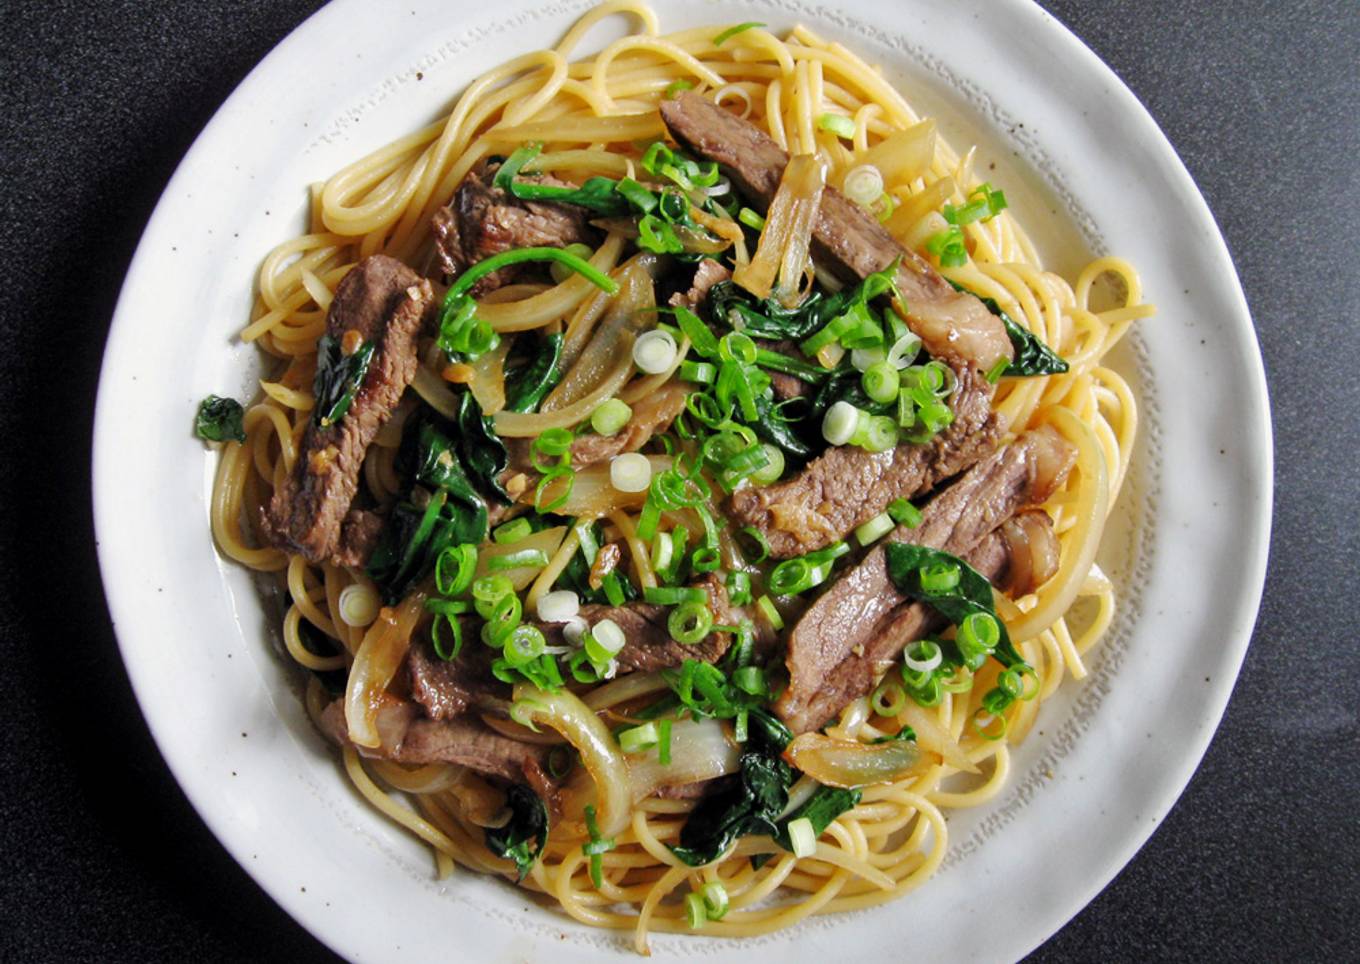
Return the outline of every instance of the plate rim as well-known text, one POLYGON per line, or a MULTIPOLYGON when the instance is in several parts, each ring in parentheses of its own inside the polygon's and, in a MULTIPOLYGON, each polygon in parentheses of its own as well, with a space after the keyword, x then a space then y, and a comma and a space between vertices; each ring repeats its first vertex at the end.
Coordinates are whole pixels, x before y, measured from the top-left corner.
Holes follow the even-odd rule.
MULTIPOLYGON (((1147 109, 1121 78, 1060 20, 1031 0, 1000 0, 1013 15, 1031 18, 1063 39, 1062 55, 1075 57, 1109 85, 1111 95, 1123 102, 1124 114, 1141 125, 1192 207, 1186 217, 1208 225, 1219 282, 1226 282, 1234 311, 1231 326, 1254 347, 1239 375, 1247 376, 1246 394, 1253 410, 1245 414, 1254 427, 1248 452, 1260 512, 1251 519, 1251 556, 1239 561, 1242 575, 1234 584, 1239 594, 1228 644, 1232 679, 1214 687, 1209 722, 1177 758, 1172 786, 1155 820, 1124 836, 1079 898, 1066 901, 1069 910, 1055 916, 1023 950, 1028 954, 1086 908, 1143 846, 1166 813, 1179 801, 1217 731, 1240 672, 1262 601, 1273 516, 1273 431, 1265 371, 1255 324, 1229 249, 1211 209, 1176 150, 1147 109)), ((117 456, 112 412, 106 402, 117 371, 112 367, 113 347, 131 331, 132 278, 148 271, 177 193, 216 129, 228 122, 234 107, 305 47, 320 24, 359 0, 333 0, 301 22, 255 65, 211 116, 175 169, 143 230, 116 303, 105 344, 96 397, 91 477, 95 540, 103 586, 120 652, 140 710, 160 753, 195 812, 240 867, 302 927, 337 953, 351 956, 356 950, 335 945, 312 907, 275 878, 268 866, 246 861, 247 846, 237 838, 227 820, 210 804, 211 785, 194 773, 167 735, 166 723, 149 709, 154 703, 143 689, 148 685, 123 633, 137 620, 119 603, 122 555, 116 555, 110 519, 116 509, 106 481, 108 464, 117 456)))

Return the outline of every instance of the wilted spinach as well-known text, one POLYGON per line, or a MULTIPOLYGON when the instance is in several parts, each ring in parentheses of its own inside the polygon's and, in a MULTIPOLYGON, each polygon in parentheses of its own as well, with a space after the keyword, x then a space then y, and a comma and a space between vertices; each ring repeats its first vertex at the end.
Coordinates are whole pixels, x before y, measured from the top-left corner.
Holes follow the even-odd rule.
POLYGON ((484 835, 485 844, 492 853, 515 863, 519 880, 523 880, 534 866, 546 843, 549 828, 547 811, 542 801, 532 790, 521 784, 514 784, 508 789, 507 802, 511 810, 510 820, 503 827, 486 829, 484 835))
POLYGON ((243 443, 246 437, 243 425, 244 410, 242 405, 233 398, 225 398, 210 394, 201 401, 197 411, 195 422, 195 433, 199 438, 209 441, 225 441, 229 440, 243 443))
POLYGON ((355 396, 366 375, 375 351, 375 344, 371 341, 364 343, 350 355, 343 352, 340 340, 329 334, 321 337, 317 346, 317 366, 313 387, 316 403, 313 412, 313 422, 320 427, 327 427, 341 420, 351 407, 355 396))
POLYGON ((560 363, 564 335, 559 332, 547 336, 543 341, 536 355, 506 377, 506 410, 518 412, 533 412, 545 396, 560 380, 563 374, 560 363))

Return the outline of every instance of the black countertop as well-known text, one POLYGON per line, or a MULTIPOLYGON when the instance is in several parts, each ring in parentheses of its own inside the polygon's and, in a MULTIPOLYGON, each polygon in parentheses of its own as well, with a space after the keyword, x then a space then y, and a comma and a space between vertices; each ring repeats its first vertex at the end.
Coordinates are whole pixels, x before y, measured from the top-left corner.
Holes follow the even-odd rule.
MULTIPOLYGON (((9 278, 0 288, 0 435, 5 441, 0 557, 3 717, 12 726, 0 752, 0 959, 321 960, 331 956, 277 907, 226 854, 189 807, 149 738, 117 654, 92 550, 88 462, 96 377, 113 303, 140 232, 165 183, 195 135, 246 72, 317 5, 313 0, 111 0, 8 3, 0 24, 1 261, 9 278)), ((1360 611, 1344 591, 1360 571, 1360 388, 1360 261, 1360 11, 1352 0, 1205 2, 1051 0, 1044 4, 1117 71, 1165 129, 1214 209, 1244 282, 1266 361, 1276 436, 1275 521, 1265 598, 1253 643, 1221 728, 1183 797, 1142 850, 1102 894, 1036 953, 1036 959, 1355 959, 1360 919, 1360 611)))

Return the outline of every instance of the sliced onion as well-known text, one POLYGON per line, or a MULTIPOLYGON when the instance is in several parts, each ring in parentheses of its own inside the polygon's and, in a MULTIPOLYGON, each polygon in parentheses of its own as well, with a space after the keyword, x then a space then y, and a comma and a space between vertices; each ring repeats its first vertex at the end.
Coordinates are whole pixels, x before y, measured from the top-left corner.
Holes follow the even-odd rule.
POLYGON ((571 691, 563 689, 555 693, 548 693, 528 684, 517 684, 513 691, 514 701, 531 700, 535 702, 534 720, 560 732, 577 751, 594 784, 596 793, 596 815, 601 836, 615 836, 627 828, 631 815, 631 782, 628 765, 605 724, 571 691))
POLYGON ((756 253, 748 264, 739 266, 733 273, 733 282, 763 299, 774 295, 783 307, 797 307, 802 295, 800 288, 808 260, 808 251, 825 185, 826 164, 818 155, 802 154, 793 157, 784 170, 779 187, 769 206, 756 253))
POLYGON ((972 763, 959 745, 948 732, 937 720, 932 712, 922 707, 913 700, 907 699, 906 708, 896 717, 912 728, 916 735, 917 744, 925 750, 939 755, 946 763, 957 769, 972 773, 978 772, 978 768, 972 763))
POLYGON ((891 783, 924 770, 929 764, 913 742, 891 741, 874 745, 829 737, 816 733, 806 733, 797 737, 784 751, 784 758, 791 765, 823 784, 846 788, 891 783))
MULTIPOLYGON (((565 537, 568 530, 566 526, 557 526, 534 533, 516 542, 508 544, 489 544, 479 550, 476 572, 477 578, 491 573, 489 566, 491 560, 502 556, 527 550, 540 550, 550 559, 555 553, 565 537)), ((509 579, 518 592, 534 581, 543 566, 527 566, 497 572, 509 579)))
MULTIPOLYGON (((611 466, 606 463, 598 463, 575 473, 565 503, 554 508, 555 513, 565 516, 582 516, 594 519, 620 508, 639 508, 645 500, 647 492, 623 492, 613 486, 610 476, 611 466)), ((555 505, 557 499, 566 491, 567 480, 558 480, 544 487, 541 505, 555 505)), ((646 456, 653 474, 665 471, 673 463, 669 456, 646 456)), ((519 497, 519 501, 527 503, 534 499, 534 487, 530 486, 519 497)))
POLYGON ((718 721, 709 719, 673 721, 671 730, 670 765, 662 766, 655 747, 627 756, 631 795, 634 802, 644 799, 660 788, 681 786, 738 772, 740 752, 728 739, 723 727, 718 721))
POLYGON ((417 592, 408 597, 396 608, 383 608, 375 622, 370 626, 358 648, 347 679, 344 708, 347 731, 350 739, 356 746, 374 748, 383 745, 377 725, 378 710, 383 706, 386 690, 404 661, 413 629, 423 612, 425 593, 417 592))
POLYGON ((883 183, 891 186, 910 181, 925 174, 934 158, 937 136, 934 119, 927 119, 889 136, 861 155, 862 162, 877 169, 883 183))

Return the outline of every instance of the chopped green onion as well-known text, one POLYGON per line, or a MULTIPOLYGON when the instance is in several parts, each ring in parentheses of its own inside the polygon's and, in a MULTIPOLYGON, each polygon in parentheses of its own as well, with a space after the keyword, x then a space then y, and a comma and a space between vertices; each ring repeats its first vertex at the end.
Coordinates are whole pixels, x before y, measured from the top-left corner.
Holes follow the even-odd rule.
POLYGON ((706 605, 709 600, 708 594, 704 589, 696 587, 670 587, 659 586, 644 588, 644 599, 647 603, 659 605, 674 606, 689 603, 696 603, 700 605, 706 605))
POLYGON ((885 717, 895 717, 905 709, 907 697, 901 685, 891 680, 885 680, 872 693, 870 699, 870 707, 877 715, 885 717))
POLYGON ((646 491, 653 480, 651 464, 645 455, 635 452, 629 452, 615 456, 610 463, 610 479, 612 487, 621 492, 637 493, 646 491))
POLYGON ((672 638, 683 644, 692 645, 701 642, 709 633, 713 625, 713 615, 706 602, 688 601, 671 611, 667 621, 667 628, 672 638))
POLYGON ((908 367, 915 359, 919 353, 922 343, 920 337, 913 333, 909 332, 897 339, 888 351, 886 359, 893 367, 900 370, 908 367))
POLYGON ((674 543, 670 533, 658 531, 653 540, 651 548, 651 560, 653 568, 659 573, 666 571, 670 566, 673 555, 674 543))
POLYGON ((708 919, 713 920, 720 920, 727 912, 729 905, 729 896, 723 884, 717 881, 712 881, 705 884, 700 892, 702 897, 708 919))
POLYGON ((679 377, 684 380, 704 384, 711 384, 717 379, 718 369, 714 364, 707 362, 696 362, 687 360, 681 363, 678 370, 679 377))
POLYGON ((919 571, 919 577, 922 590, 926 593, 932 595, 938 595, 948 592, 958 586, 961 578, 961 574, 958 565, 950 563, 937 563, 932 565, 922 566, 919 571))
POLYGON ((886 361, 881 361, 868 368, 862 376, 862 382, 865 393, 875 402, 886 403, 894 401, 897 397, 900 384, 898 369, 886 361))
POLYGON ((769 595, 762 595, 757 601, 757 607, 770 626, 776 631, 782 630, 784 622, 782 617, 769 595))
POLYGON ((599 545, 594 532, 593 522, 582 520, 575 523, 573 528, 578 538, 582 555, 589 566, 593 566, 599 549, 599 545))
POLYGON ((929 253, 938 256, 941 267, 957 267, 967 263, 968 255, 965 241, 961 229, 954 224, 945 230, 937 233, 927 240, 926 249, 929 253))
POLYGON ((548 565, 549 557, 543 549, 526 549, 520 551, 492 557, 487 560, 488 571, 495 572, 524 568, 542 568, 548 565))
POLYGON ((770 443, 761 443, 760 448, 767 460, 766 465, 752 473, 749 477, 752 482, 758 485, 769 485, 779 480, 785 470, 785 458, 782 450, 770 443))
POLYGON ((676 96, 680 91, 693 89, 694 84, 690 81, 682 78, 671 82, 663 91, 663 99, 670 99, 676 96))
POLYGON ((493 540, 498 544, 512 544, 523 539, 532 533, 532 526, 527 518, 521 516, 496 528, 493 532, 493 540))
POLYGON ((943 654, 940 645, 932 639, 926 638, 915 643, 908 647, 904 653, 904 665, 915 673, 925 673, 932 672, 942 664, 943 654))
POLYGON ((726 585, 730 603, 735 606, 745 605, 751 601, 752 595, 750 574, 740 570, 734 570, 728 574, 726 585))
POLYGON ((702 896, 696 892, 691 892, 685 896, 685 912, 687 925, 692 929, 700 929, 708 920, 705 906, 702 896))
POLYGON ((781 562, 771 570, 767 580, 767 586, 772 594, 781 596, 798 594, 819 585, 829 577, 835 559, 849 552, 849 545, 840 540, 824 549, 781 562))
POLYGON ((890 503, 887 508, 888 514, 897 524, 915 528, 921 524, 923 518, 921 512, 905 498, 899 498, 890 503))
POLYGON ((520 699, 511 704, 509 715, 512 721, 539 733, 538 728, 534 720, 534 713, 548 709, 541 701, 532 699, 520 699))
POLYGON ((460 595, 468 589, 474 577, 477 564, 477 548, 470 544, 462 544, 455 546, 450 546, 441 551, 436 560, 435 569, 435 587, 439 594, 450 597, 460 595))
POLYGON ((503 656, 512 667, 521 666, 543 655, 546 645, 546 640, 542 631, 533 625, 521 623, 508 633, 503 644, 503 656))
MULTIPOLYGON (((868 207, 884 195, 884 181, 881 171, 872 164, 863 164, 849 170, 844 177, 842 188, 846 196, 861 206, 868 207)), ((850 135, 842 135, 853 137, 855 129, 853 120, 850 122, 850 135)))
MULTIPOLYGON (((536 437, 531 445, 531 450, 535 455, 540 454, 556 459, 568 456, 575 436, 570 430, 563 428, 549 428, 536 437)), ((542 470, 548 467, 534 459, 534 467, 542 470)))
POLYGON ((655 722, 649 722, 644 724, 621 731, 618 735, 618 742, 621 749, 626 753, 637 753, 657 745, 659 738, 658 730, 655 722))
POLYGON ((668 371, 674 363, 678 350, 674 337, 666 330, 656 329, 646 332, 638 337, 634 343, 632 352, 633 360, 638 369, 648 374, 658 374, 668 371))
POLYGON ((971 721, 972 729, 981 737, 990 741, 995 741, 1003 738, 1008 728, 1007 719, 1002 715, 989 713, 983 707, 979 707, 972 716, 971 721))
POLYGON ((747 562, 753 565, 757 565, 768 559, 770 552, 770 547, 766 536, 758 529, 748 525, 737 532, 743 556, 747 562), (748 546, 754 547, 754 553, 747 551, 748 546))
POLYGON ((671 762, 672 730, 672 721, 668 719, 657 720, 658 738, 658 762, 663 766, 669 766, 671 762))
POLYGON ((895 527, 892 517, 885 511, 874 517, 856 528, 855 535, 861 546, 867 546, 888 533, 895 527))
POLYGON ((713 42, 714 46, 721 46, 724 42, 741 33, 754 28, 763 28, 767 24, 759 22, 745 22, 724 30, 713 38, 713 42))
MULTIPOLYGON (((997 620, 987 612, 974 612, 963 619, 958 625, 955 641, 966 664, 973 665, 974 658, 982 657, 991 652, 1000 641, 1000 629, 997 620)), ((925 588, 924 577, 921 584, 925 588)))
POLYGON ((759 231, 763 230, 766 219, 753 210, 747 207, 742 207, 738 213, 737 218, 740 223, 754 230, 759 231))
POLYGON ((738 361, 747 365, 754 364, 757 359, 757 348, 753 339, 741 332, 732 332, 723 336, 719 341, 719 358, 725 361, 738 361))
POLYGON ((601 652, 608 657, 616 655, 626 645, 626 637, 622 630, 614 620, 605 618, 594 624, 586 639, 593 640, 601 652))
POLYGON ((694 550, 691 559, 691 564, 695 572, 700 573, 713 572, 721 566, 721 559, 717 549, 710 547, 701 547, 694 550))
POLYGON ((548 592, 539 597, 536 605, 538 618, 544 622, 565 623, 578 615, 580 607, 579 597, 575 591, 568 589, 562 589, 548 592))
POLYGON ((589 857, 591 881, 598 891, 603 885, 602 864, 602 854, 613 849, 615 845, 613 838, 605 838, 601 836, 596 817, 594 805, 586 805, 584 812, 589 841, 582 846, 583 855, 589 857))
POLYGON ((377 591, 371 584, 364 582, 357 582, 345 587, 340 593, 337 602, 337 608, 341 619, 346 625, 357 628, 366 627, 375 621, 381 608, 381 599, 377 591))
POLYGON ((575 479, 575 471, 569 466, 561 466, 543 475, 536 487, 533 503, 536 512, 542 514, 554 512, 566 504, 574 487, 575 479), (549 488, 562 479, 566 479, 566 483, 561 493, 551 501, 545 504, 543 499, 549 488))
POLYGON ((610 398, 598 406, 590 417, 591 427, 598 434, 604 436, 613 436, 623 429, 631 418, 633 413, 631 408, 628 404, 617 398, 610 398))
POLYGON ((743 692, 755 696, 764 696, 768 694, 768 688, 765 671, 755 666, 745 666, 734 670, 731 677, 733 685, 743 692))
POLYGON ((485 276, 507 266, 532 261, 547 261, 558 262, 572 271, 585 277, 593 284, 610 295, 618 294, 618 283, 602 273, 588 262, 565 249, 553 247, 529 247, 512 249, 485 259, 466 269, 448 289, 443 303, 445 310, 454 305, 485 276))
POLYGON ((497 603, 502 599, 514 594, 514 586, 508 578, 502 575, 489 575, 475 579, 471 584, 471 588, 475 609, 483 619, 489 619, 497 603))
MULTIPOLYGON (((823 113, 816 118, 816 124, 819 129, 824 130, 844 139, 850 139, 854 137, 856 126, 854 120, 847 116, 830 113, 823 113)), ((880 179, 880 190, 881 194, 881 176, 880 179)))
POLYGON ((815 854, 817 845, 817 835, 811 821, 808 817, 801 817, 788 822, 787 831, 793 853, 798 858, 805 858, 815 854))
POLYGON ((863 434, 863 440, 858 443, 868 452, 882 452, 892 448, 898 443, 899 438, 898 427, 894 420, 887 416, 870 416, 863 434))
POLYGON ((848 401, 840 400, 829 407, 823 419, 822 434, 828 444, 837 446, 848 444, 851 440, 859 423, 860 410, 848 401))
POLYGON ((1006 371, 1010 364, 1010 360, 1002 356, 984 376, 987 382, 991 384, 997 384, 1006 371))

